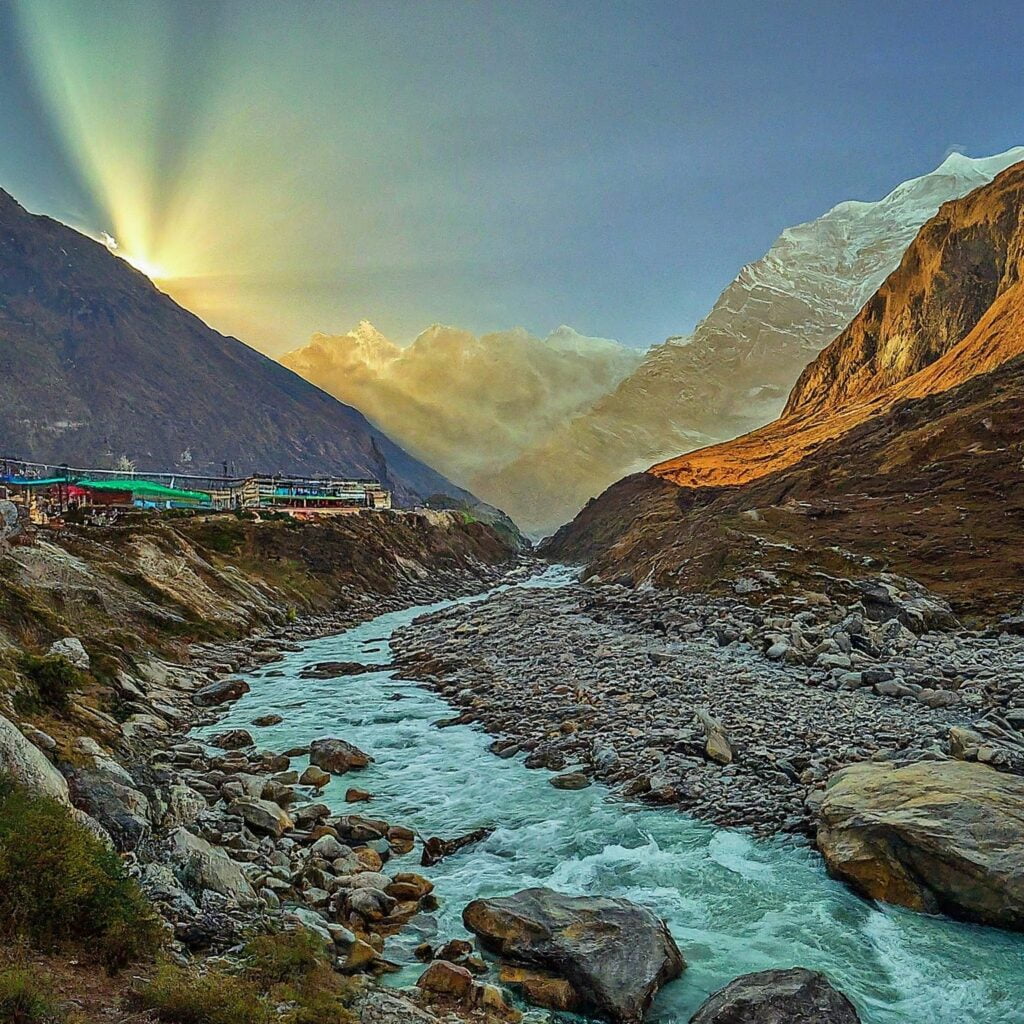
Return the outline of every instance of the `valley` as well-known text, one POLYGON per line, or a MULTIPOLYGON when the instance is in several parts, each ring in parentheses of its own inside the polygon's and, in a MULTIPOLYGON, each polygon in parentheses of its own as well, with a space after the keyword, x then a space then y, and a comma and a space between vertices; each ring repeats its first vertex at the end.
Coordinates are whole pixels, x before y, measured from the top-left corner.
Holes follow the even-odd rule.
MULTIPOLYGON (((642 262, 612 214, 638 220, 621 179, 665 172, 673 187, 643 224, 644 241, 673 219, 681 170, 654 146, 602 170, 599 232, 548 208, 580 199, 578 160, 541 187, 533 152, 508 141, 531 186, 506 209, 501 241, 548 249, 543 290, 510 251, 476 252, 490 234, 432 187, 423 206, 387 184, 389 161, 372 165, 386 223, 334 223, 309 252, 283 229, 302 206, 289 187, 275 213, 283 244, 246 277, 178 274, 174 294, 233 294, 248 318, 274 294, 283 307, 258 337, 313 316, 348 317, 366 295, 403 325, 433 323, 401 345, 364 320, 347 333, 319 333, 275 359, 213 329, 166 294, 152 247, 192 226, 199 263, 219 250, 180 193, 145 230, 83 232, 0 197, 0 1020, 18 1024, 558 1024, 1019 1024, 1024 922, 1024 259, 1024 148, 973 159, 956 151, 875 201, 841 201, 813 220, 812 199, 753 216, 773 168, 687 160, 694 196, 713 178, 723 203, 696 256, 681 259, 690 236, 667 233, 642 262), (680 267, 708 283, 728 221, 747 246, 714 290, 755 252, 690 331, 643 350, 569 328, 473 331, 434 322, 453 266, 486 293, 456 305, 484 323, 517 324, 503 293, 524 289, 532 316, 556 299, 583 319, 685 290, 680 267), (402 229, 438 205, 428 260, 402 229), (607 297, 581 287, 604 264, 616 268, 607 297)), ((490 124, 502 103, 427 117, 438 135, 396 166, 418 166, 466 122, 490 124)), ((358 154, 339 144, 317 181, 347 180, 358 154)), ((459 184, 485 181, 467 150, 457 162, 459 184)), ((192 165, 164 139, 158 164, 192 165)))

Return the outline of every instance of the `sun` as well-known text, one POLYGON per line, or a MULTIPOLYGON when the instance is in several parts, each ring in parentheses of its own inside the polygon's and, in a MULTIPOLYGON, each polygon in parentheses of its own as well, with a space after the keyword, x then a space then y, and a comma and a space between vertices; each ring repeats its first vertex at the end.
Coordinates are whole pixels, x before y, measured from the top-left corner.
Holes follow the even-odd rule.
POLYGON ((109 233, 104 230, 101 234, 100 240, 110 252, 123 260, 154 282, 168 280, 172 275, 163 267, 151 260, 122 251, 116 239, 109 233))

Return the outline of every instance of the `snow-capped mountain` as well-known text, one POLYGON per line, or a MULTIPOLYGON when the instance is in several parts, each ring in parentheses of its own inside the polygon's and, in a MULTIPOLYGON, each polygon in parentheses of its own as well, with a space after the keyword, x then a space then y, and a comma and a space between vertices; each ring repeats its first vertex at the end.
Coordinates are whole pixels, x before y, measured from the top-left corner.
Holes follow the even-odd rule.
POLYGON ((353 403, 378 425, 387 424, 411 451, 428 452, 436 465, 448 467, 458 479, 468 480, 506 464, 536 439, 592 405, 598 397, 609 392, 639 364, 643 354, 609 339, 585 337, 564 324, 542 340, 521 328, 479 336, 451 326, 432 325, 405 348, 392 342, 365 320, 354 331, 334 336, 318 334, 305 346, 282 357, 282 363, 332 395, 353 403))
POLYGON ((803 367, 843 329, 896 266, 921 226, 947 201, 966 195, 1012 164, 1024 160, 1024 146, 979 160, 954 152, 932 173, 904 182, 878 202, 845 201, 813 221, 785 229, 763 258, 743 268, 690 338, 674 339, 651 349, 634 372, 584 413, 558 426, 498 472, 473 478, 479 493, 507 510, 526 528, 542 532, 560 524, 616 479, 666 458, 755 429, 777 416, 803 367))

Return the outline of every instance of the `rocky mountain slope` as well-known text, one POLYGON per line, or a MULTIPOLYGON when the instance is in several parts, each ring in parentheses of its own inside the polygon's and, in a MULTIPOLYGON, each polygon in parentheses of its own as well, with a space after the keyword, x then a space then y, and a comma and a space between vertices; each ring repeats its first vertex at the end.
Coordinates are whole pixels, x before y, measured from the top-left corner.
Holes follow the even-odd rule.
POLYGON ((896 266, 920 227, 948 200, 964 195, 1024 156, 1024 147, 993 157, 976 160, 954 153, 931 173, 903 183, 879 202, 843 202, 817 220, 786 229, 764 257, 743 269, 689 339, 673 339, 651 350, 631 375, 584 413, 544 437, 503 470, 474 480, 479 492, 509 508, 531 529, 550 529, 574 514, 587 500, 622 475, 643 469, 660 459, 739 435, 773 419, 782 410, 786 395, 806 363, 840 332, 896 266))
POLYGON ((886 566, 948 594, 960 612, 991 614, 1017 610, 1024 599, 1024 562, 1014 541, 1024 523, 1024 430, 1019 413, 1024 391, 1024 165, 1017 165, 965 198, 946 205, 920 232, 899 266, 853 322, 802 376, 781 419, 738 440, 674 459, 613 486, 558 535, 547 550, 558 557, 589 560, 599 572, 672 585, 740 586, 769 592, 779 586, 809 589, 886 566))
POLYGON ((479 336, 451 326, 433 325, 406 347, 396 345, 365 320, 354 330, 341 335, 316 334, 307 345, 283 356, 280 362, 334 396, 363 410, 370 419, 415 454, 472 489, 475 480, 514 459, 523 449, 615 387, 640 361, 642 354, 610 340, 585 337, 564 325, 542 340, 520 328, 479 336))
POLYGON ((466 493, 396 445, 354 409, 345 406, 291 372, 234 339, 220 335, 158 290, 145 276, 95 242, 49 218, 31 215, 0 189, 0 450, 2 454, 46 462, 103 466, 124 455, 143 469, 179 469, 183 472, 219 474, 225 460, 239 474, 251 471, 338 474, 380 478, 404 504, 440 492, 467 498, 466 493))

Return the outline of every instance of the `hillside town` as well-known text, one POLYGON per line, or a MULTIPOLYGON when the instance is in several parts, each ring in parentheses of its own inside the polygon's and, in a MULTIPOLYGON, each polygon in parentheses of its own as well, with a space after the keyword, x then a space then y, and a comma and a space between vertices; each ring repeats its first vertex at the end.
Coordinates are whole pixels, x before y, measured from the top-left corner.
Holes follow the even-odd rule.
POLYGON ((367 511, 391 509, 393 496, 377 480, 328 477, 307 477, 257 474, 242 478, 197 476, 174 473, 72 468, 5 458, 0 459, 0 499, 6 499, 23 509, 30 521, 41 526, 72 516, 87 522, 108 522, 131 510, 247 511, 256 514, 283 514, 303 521, 367 511))

